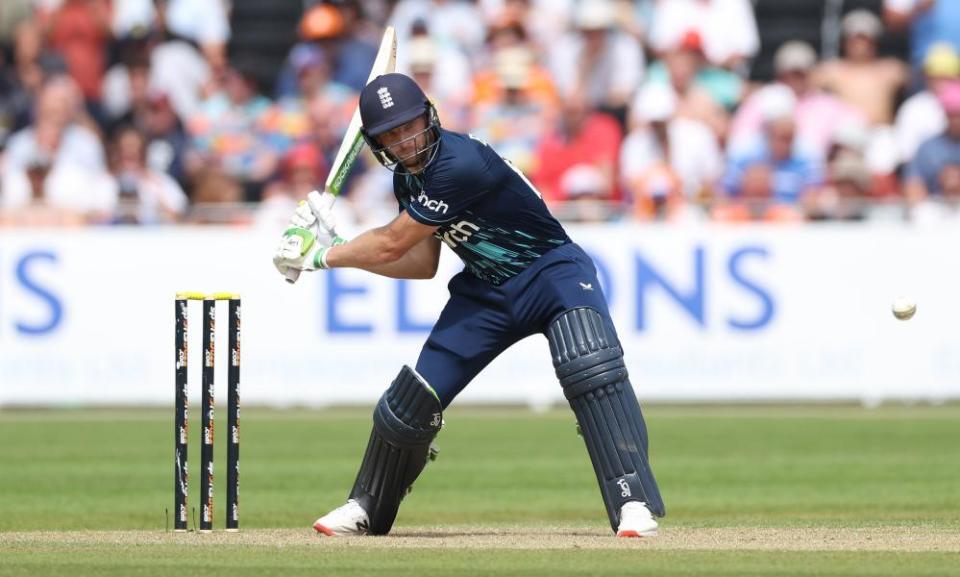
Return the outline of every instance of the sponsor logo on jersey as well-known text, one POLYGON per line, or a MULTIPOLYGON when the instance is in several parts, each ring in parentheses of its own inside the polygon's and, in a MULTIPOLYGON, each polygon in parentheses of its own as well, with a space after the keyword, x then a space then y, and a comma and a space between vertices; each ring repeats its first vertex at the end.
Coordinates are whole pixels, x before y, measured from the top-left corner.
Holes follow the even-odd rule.
POLYGON ((458 245, 468 241, 472 235, 480 230, 480 227, 468 221, 464 220, 450 226, 440 237, 442 241, 451 248, 456 248, 458 245))
POLYGON ((446 214, 449 207, 444 201, 432 200, 427 196, 425 192, 422 191, 417 199, 417 202, 426 208, 438 213, 446 214))

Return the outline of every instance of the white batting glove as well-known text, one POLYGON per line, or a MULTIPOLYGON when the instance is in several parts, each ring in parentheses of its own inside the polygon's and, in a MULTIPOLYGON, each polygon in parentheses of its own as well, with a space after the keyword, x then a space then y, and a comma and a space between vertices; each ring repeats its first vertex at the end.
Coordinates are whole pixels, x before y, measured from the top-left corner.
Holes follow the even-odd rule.
POLYGON ((282 275, 286 276, 289 269, 303 270, 304 260, 316 242, 316 236, 309 229, 293 227, 285 232, 273 256, 273 262, 275 266, 282 275))
POLYGON ((307 195, 307 200, 300 202, 290 222, 292 227, 301 228, 311 230, 316 227, 323 233, 331 237, 336 237, 336 225, 332 209, 336 197, 328 191, 321 192, 313 191, 307 195))

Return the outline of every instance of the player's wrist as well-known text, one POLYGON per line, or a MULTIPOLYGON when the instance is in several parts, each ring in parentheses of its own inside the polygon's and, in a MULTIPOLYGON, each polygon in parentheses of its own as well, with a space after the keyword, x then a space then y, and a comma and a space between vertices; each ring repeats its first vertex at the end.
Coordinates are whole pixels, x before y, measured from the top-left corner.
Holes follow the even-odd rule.
POLYGON ((315 253, 313 261, 315 269, 324 270, 331 268, 331 265, 328 261, 328 257, 331 250, 335 247, 346 243, 347 240, 336 235, 332 240, 330 246, 322 247, 315 253))

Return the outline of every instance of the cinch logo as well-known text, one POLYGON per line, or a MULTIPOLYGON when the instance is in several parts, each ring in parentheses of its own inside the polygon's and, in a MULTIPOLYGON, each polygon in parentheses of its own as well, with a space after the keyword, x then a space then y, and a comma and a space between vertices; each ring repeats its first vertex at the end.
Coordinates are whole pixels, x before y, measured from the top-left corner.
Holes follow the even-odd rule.
POLYGON ((390 93, 389 88, 385 86, 380 88, 377 92, 381 104, 383 109, 386 109, 394 106, 394 102, 390 93))
POLYGON ((442 241, 451 248, 455 248, 460 244, 467 242, 472 235, 480 230, 478 226, 468 221, 464 220, 450 226, 447 230, 440 235, 440 230, 436 233, 442 241))
POLYGON ((449 207, 446 203, 442 201, 432 200, 422 191, 417 199, 417 202, 429 209, 436 212, 446 214, 449 207))

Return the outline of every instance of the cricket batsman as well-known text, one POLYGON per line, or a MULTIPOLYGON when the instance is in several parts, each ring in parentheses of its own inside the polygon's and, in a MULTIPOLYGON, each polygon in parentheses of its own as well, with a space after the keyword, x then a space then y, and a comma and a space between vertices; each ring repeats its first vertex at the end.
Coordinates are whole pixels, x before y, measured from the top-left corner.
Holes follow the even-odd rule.
POLYGON ((430 279, 437 272, 441 243, 448 245, 466 265, 449 283, 450 297, 413 367, 403 366, 375 407, 368 445, 346 504, 317 519, 313 528, 323 535, 387 534, 394 523, 400 504, 431 456, 431 443, 441 427, 443 411, 485 366, 514 343, 537 332, 547 338, 557 378, 575 415, 592 462, 613 532, 622 537, 653 536, 665 509, 649 463, 646 425, 625 368, 622 349, 592 262, 548 210, 535 186, 484 142, 441 128, 436 110, 419 86, 409 77, 394 72, 377 77, 360 93, 361 134, 380 163, 394 173, 393 183, 400 214, 385 226, 371 229, 348 242, 334 235, 331 194, 314 192, 301 204, 273 259, 284 276, 290 268, 309 271, 342 267, 357 268, 396 279, 430 279), (324 240, 312 230, 324 231, 331 240, 324 240))

